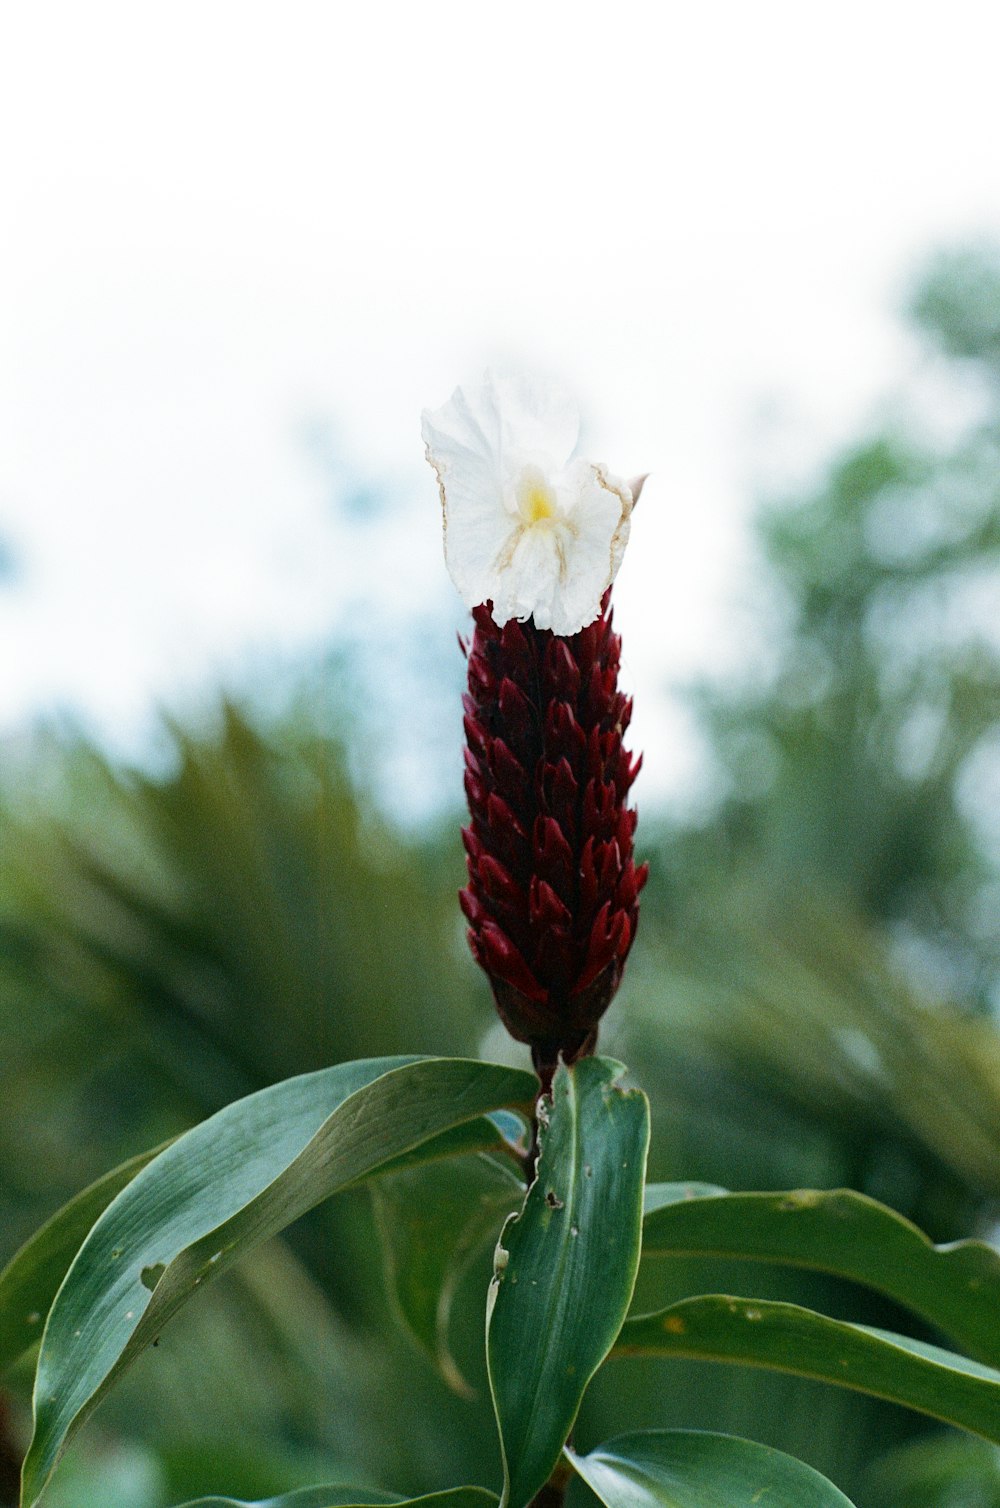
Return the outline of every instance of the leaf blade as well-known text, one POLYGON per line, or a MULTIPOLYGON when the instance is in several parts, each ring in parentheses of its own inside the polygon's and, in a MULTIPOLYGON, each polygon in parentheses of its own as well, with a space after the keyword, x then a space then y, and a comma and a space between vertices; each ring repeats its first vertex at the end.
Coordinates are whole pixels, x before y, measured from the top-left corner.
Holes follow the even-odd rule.
POLYGON ((225 1496, 211 1495, 192 1500, 176 1508, 386 1508, 390 1505, 398 1505, 403 1501, 398 1495, 373 1490, 332 1485, 301 1488, 262 1500, 239 1500, 225 1496))
POLYGON ((658 1430, 619 1436, 581 1458, 568 1449, 566 1455, 577 1473, 608 1508, 756 1508, 764 1501, 768 1508, 853 1508, 848 1497, 814 1469, 780 1451, 731 1436, 696 1431, 658 1430))
POLYGON ((627 1320, 612 1354, 617 1356, 642 1355, 737 1363, 790 1373, 883 1398, 1000 1443, 1000 1371, 933 1346, 875 1328, 832 1319, 796 1305, 721 1295, 706 1295, 680 1301, 657 1313, 627 1320))
POLYGON ((530 1073, 467 1060, 395 1058, 344 1064, 274 1085, 227 1107, 174 1142, 120 1193, 89 1233, 54 1302, 42 1341, 35 1387, 35 1430, 23 1470, 22 1503, 33 1508, 67 1440, 123 1370, 202 1283, 226 1269, 242 1253, 278 1231, 321 1200, 423 1145, 439 1156, 442 1133, 504 1106, 530 1102, 537 1081, 530 1073))
POLYGON ((479 1487, 455 1488, 406 1499, 398 1495, 369 1489, 332 1485, 298 1489, 264 1500, 249 1501, 217 1496, 203 1497, 178 1506, 181 1508, 381 1508, 385 1505, 393 1505, 397 1508, 495 1508, 497 1498, 495 1494, 479 1487))
POLYGON ((0 1374, 5 1373, 41 1336, 42 1323, 73 1259, 97 1219, 117 1195, 167 1144, 130 1158, 89 1185, 55 1213, 17 1251, 0 1274, 0 1374))
POLYGON ((519 1212, 503 1228, 487 1311, 487 1362, 504 1463, 504 1508, 523 1508, 548 1478, 575 1419, 584 1390, 613 1343, 627 1310, 638 1265, 643 1179, 649 1135, 649 1107, 641 1092, 620 1087, 621 1066, 607 1059, 585 1058, 569 1069, 561 1067, 556 1074, 549 1123, 540 1120, 540 1151, 536 1177, 519 1212))
POLYGON ((796 1190, 786 1193, 728 1193, 721 1189, 686 1194, 684 1185, 652 1185, 647 1191, 648 1210, 644 1224, 644 1255, 713 1256, 776 1263, 822 1271, 869 1286, 923 1317, 978 1360, 1000 1365, 1000 1252, 974 1239, 936 1247, 916 1226, 883 1204, 851 1190, 796 1190))

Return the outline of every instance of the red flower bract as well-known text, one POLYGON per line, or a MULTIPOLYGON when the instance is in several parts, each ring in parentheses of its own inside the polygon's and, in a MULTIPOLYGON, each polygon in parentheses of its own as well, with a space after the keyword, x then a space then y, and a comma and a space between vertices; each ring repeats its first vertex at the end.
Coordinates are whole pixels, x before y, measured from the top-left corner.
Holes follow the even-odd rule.
POLYGON ((613 631, 608 589, 597 621, 565 638, 515 620, 498 629, 487 603, 474 611, 475 631, 468 653, 468 693, 464 698, 467 745, 465 785, 472 821, 463 831, 470 881, 460 895, 473 955, 489 977, 500 1018, 513 1037, 531 1045, 536 1068, 546 1079, 561 1054, 568 1062, 594 1050, 598 1023, 618 987, 638 921, 638 896, 648 872, 632 862, 636 814, 625 802, 640 765, 622 746, 632 704, 617 688, 621 640, 613 631))

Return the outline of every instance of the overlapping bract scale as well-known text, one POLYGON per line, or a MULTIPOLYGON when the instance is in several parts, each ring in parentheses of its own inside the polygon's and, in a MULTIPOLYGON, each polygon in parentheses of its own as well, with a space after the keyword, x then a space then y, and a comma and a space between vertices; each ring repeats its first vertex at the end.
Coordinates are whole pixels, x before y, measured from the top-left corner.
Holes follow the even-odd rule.
POLYGON ((632 861, 636 814, 626 803, 640 764, 623 746, 632 704, 617 687, 621 640, 613 631, 608 592, 596 622, 566 638, 515 620, 498 629, 487 604, 478 608, 468 656, 468 692, 465 697, 466 789, 472 821, 463 832, 470 880, 460 896, 474 956, 489 976, 500 1017, 514 1038, 531 1044, 537 1068, 547 1073, 561 1052, 569 1061, 592 1048, 598 1022, 617 989, 638 922, 638 897, 648 870, 632 861))

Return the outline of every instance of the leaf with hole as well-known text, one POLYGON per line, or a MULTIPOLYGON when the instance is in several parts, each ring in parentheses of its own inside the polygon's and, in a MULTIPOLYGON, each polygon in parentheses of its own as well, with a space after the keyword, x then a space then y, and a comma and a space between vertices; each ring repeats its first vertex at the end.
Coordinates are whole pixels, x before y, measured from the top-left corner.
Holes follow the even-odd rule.
POLYGON ((628 1309, 639 1259, 644 1172, 649 1136, 649 1110, 644 1094, 621 1087, 622 1066, 610 1060, 586 1057, 571 1068, 560 1067, 555 1077, 550 1110, 540 1101, 538 1170, 520 1213, 510 1218, 501 1235, 487 1309, 487 1361, 504 1462, 504 1508, 524 1508, 552 1472, 576 1416, 585 1388, 613 1344, 628 1309))
POLYGON ((52 1306, 40 1348, 35 1389, 35 1429, 23 1470, 23 1508, 35 1505, 65 1443, 131 1360, 153 1341, 169 1318, 207 1281, 331 1194, 424 1152, 428 1159, 448 1154, 450 1128, 460 1127, 457 1146, 468 1151, 467 1124, 481 1122, 480 1146, 500 1141, 498 1126, 482 1118, 494 1109, 531 1105, 537 1082, 531 1073, 465 1060, 388 1058, 343 1064, 277 1084, 232 1104, 174 1142, 135 1177, 104 1212, 81 1247, 52 1306))
POLYGON ((159 1147, 135 1157, 113 1169, 76 1195, 29 1238, 0 1273, 0 1374, 6 1371, 40 1338, 45 1317, 73 1259, 94 1223, 116 1196, 164 1147, 159 1147))

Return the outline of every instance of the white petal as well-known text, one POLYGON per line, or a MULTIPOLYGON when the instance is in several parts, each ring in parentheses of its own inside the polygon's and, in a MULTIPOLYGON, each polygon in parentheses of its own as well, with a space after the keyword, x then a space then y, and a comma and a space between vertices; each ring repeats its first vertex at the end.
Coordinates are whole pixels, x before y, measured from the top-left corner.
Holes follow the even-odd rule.
POLYGON ((599 616, 601 599, 617 574, 629 535, 632 498, 627 484, 609 476, 604 468, 585 461, 577 461, 564 474, 561 495, 566 497, 567 536, 563 549, 563 564, 552 595, 551 626, 556 633, 572 634, 599 616))
POLYGON ((428 458, 437 472, 443 506, 446 562, 457 588, 469 608, 492 599, 496 623, 533 617, 537 627, 571 635, 599 615, 601 598, 617 572, 628 536, 632 497, 628 485, 609 477, 603 468, 584 461, 565 464, 577 440, 578 418, 574 405, 556 385, 520 377, 498 377, 488 372, 478 386, 457 390, 441 409, 423 414, 423 432, 428 458))
POLYGON ((497 561, 510 557, 518 525, 514 481, 527 457, 543 457, 550 465, 561 466, 576 444, 580 419, 570 398, 556 385, 521 376, 499 377, 487 372, 479 385, 458 389, 440 409, 422 414, 422 430, 428 457, 437 472, 443 506, 446 564, 460 594, 469 608, 497 595, 497 561))
POLYGON ((557 384, 521 375, 507 376, 486 372, 478 384, 457 388, 449 401, 436 411, 423 411, 423 437, 433 455, 440 439, 460 447, 488 463, 498 478, 504 475, 512 462, 519 465, 523 456, 545 455, 556 468, 564 465, 576 445, 579 432, 579 415, 572 397, 557 384))
POLYGON ((550 628, 554 599, 560 571, 560 531, 551 527, 523 528, 507 563, 496 573, 491 593, 494 620, 500 627, 511 618, 526 619, 532 616, 538 628, 550 628))
POLYGON ((443 513, 446 564, 460 594, 470 609, 491 596, 495 563, 518 525, 506 507, 499 463, 500 414, 486 406, 470 404, 462 390, 458 388, 450 401, 433 413, 425 411, 422 418, 422 431, 428 458, 437 473, 443 513))
POLYGON ((582 550, 593 550, 596 556, 606 541, 608 574, 605 586, 610 585, 619 569, 629 537, 631 515, 634 504, 633 495, 629 484, 611 475, 603 465, 579 459, 567 469, 565 475, 572 500, 567 507, 568 516, 574 527, 582 550))
POLYGON ((522 375, 502 376, 486 372, 481 391, 484 398, 487 392, 500 417, 500 455, 502 465, 519 464, 520 456, 546 456, 557 469, 565 464, 577 444, 579 433, 579 412, 571 396, 559 384, 522 375))

